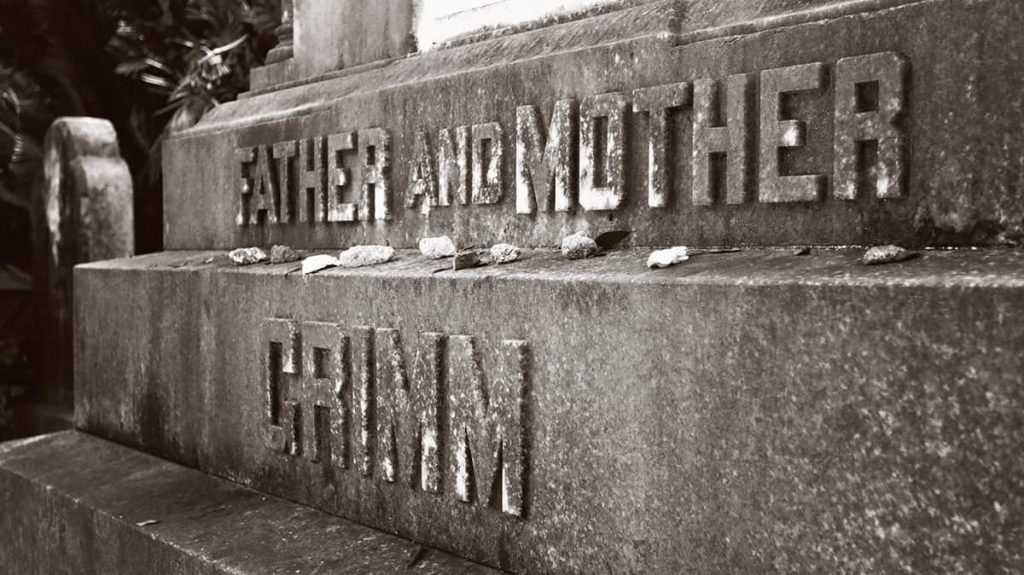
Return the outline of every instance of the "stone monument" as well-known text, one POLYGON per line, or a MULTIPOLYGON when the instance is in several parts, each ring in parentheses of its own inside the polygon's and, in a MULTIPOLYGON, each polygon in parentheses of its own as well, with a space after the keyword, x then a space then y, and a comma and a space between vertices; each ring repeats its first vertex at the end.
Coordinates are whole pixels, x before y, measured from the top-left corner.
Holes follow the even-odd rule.
MULTIPOLYGON (((459 14, 438 14, 432 1, 297 0, 272 63, 253 72, 251 91, 165 144, 165 253, 79 266, 75 276, 75 430, 0 446, 0 563, 21 572, 380 572, 679 573, 1013 572, 1023 570, 1024 319, 1024 194, 1024 4, 1014 0, 646 0, 554 3, 566 10, 463 31, 459 14), (399 251, 388 264, 302 275, 296 263, 232 265, 228 249, 277 244, 324 255, 358 244, 390 245, 399 251), (519 262, 456 270, 415 250, 420 239, 442 235, 464 248, 508 242, 524 250, 519 262), (627 239, 603 256, 569 261, 556 248, 569 234, 629 231, 627 239), (670 246, 706 249, 680 265, 652 271, 643 264, 652 249, 670 246), (880 266, 862 266, 864 248, 885 243, 918 251, 916 258, 880 266), (462 31, 417 46, 433 21, 462 31)), ((466 2, 470 16, 509 4, 466 2)))

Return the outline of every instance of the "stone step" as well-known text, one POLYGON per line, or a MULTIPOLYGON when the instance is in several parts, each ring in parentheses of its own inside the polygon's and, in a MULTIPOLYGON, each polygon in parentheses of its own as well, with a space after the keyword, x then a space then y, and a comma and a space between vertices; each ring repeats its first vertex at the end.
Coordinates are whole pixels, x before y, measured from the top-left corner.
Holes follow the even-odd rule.
POLYGON ((362 574, 393 573, 494 573, 498 572, 310 508, 249 489, 80 432, 68 431, 0 444, 0 572, 15 574, 187 574, 340 573, 362 574))
POLYGON ((772 249, 697 256, 677 267, 651 272, 643 266, 647 251, 621 251, 579 262, 539 249, 510 265, 456 271, 406 250, 388 265, 300 276, 296 264, 233 267, 223 252, 172 252, 79 266, 75 274, 77 425, 90 433, 491 566, 523 572, 584 573, 884 572, 1021 571, 1024 448, 1024 253, 1012 251, 931 251, 904 263, 865 267, 859 250, 816 251, 807 257, 772 249))
MULTIPOLYGON (((608 225, 634 230, 633 245, 851 245, 895 242, 920 246, 1016 245, 1024 238, 1024 207, 1019 183, 1024 177, 1024 77, 1019 72, 1024 52, 1024 4, 1017 0, 790 0, 776 2, 636 1, 636 8, 350 70, 326 78, 302 76, 303 84, 260 92, 213 109, 195 128, 174 135, 164 146, 165 246, 169 249, 210 249, 276 243, 313 249, 372 242, 414 248, 419 238, 448 232, 461 244, 506 241, 525 246, 552 247, 569 231, 608 225)), ((337 33, 336 19, 307 22, 306 31, 348 45, 349 36, 337 33)))

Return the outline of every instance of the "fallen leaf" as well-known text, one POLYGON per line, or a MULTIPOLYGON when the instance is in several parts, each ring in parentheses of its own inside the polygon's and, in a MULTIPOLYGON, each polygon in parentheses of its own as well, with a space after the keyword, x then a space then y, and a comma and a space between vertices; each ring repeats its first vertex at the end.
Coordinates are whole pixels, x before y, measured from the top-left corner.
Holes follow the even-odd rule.
POLYGON ((603 233, 597 236, 594 240, 598 247, 604 250, 611 250, 632 233, 628 230, 617 230, 603 233))
POLYGON ((303 275, 312 274, 327 268, 339 266, 338 259, 330 255, 321 254, 308 257, 303 260, 301 270, 303 275))
POLYGON ((489 263, 489 251, 477 249, 459 251, 453 258, 452 270, 456 270, 467 269, 484 266, 489 263))

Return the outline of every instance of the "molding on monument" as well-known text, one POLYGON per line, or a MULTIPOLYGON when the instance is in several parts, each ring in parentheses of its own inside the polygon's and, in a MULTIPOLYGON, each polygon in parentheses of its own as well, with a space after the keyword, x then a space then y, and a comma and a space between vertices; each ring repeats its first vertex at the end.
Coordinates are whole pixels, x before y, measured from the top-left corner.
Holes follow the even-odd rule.
POLYGON ((403 58, 384 59, 366 64, 296 79, 297 69, 286 61, 254 69, 251 82, 252 90, 240 95, 240 99, 350 76, 406 61, 416 62, 413 68, 430 67, 442 61, 459 60, 463 72, 492 65, 496 54, 503 55, 497 62, 506 63, 648 37, 667 40, 673 47, 802 25, 843 17, 855 16, 942 0, 846 0, 738 22, 719 22, 720 17, 706 12, 690 13, 683 0, 658 0, 639 4, 604 5, 589 11, 570 14, 563 18, 480 32, 457 38, 426 51, 403 58))
POLYGON ((299 79, 273 70, 263 74, 264 67, 254 69, 251 81, 252 90, 239 96, 240 100, 296 87, 328 81, 403 62, 411 72, 426 70, 449 74, 465 72, 470 70, 626 41, 652 37, 667 40, 678 35, 678 0, 656 0, 637 7, 622 8, 612 11, 601 11, 578 18, 542 27, 516 31, 445 46, 400 58, 385 59, 299 79))
POLYGON ((875 12, 883 10, 898 8, 907 5, 929 2, 934 0, 846 0, 846 1, 808 8, 796 11, 738 22, 680 32, 676 41, 677 46, 730 37, 764 32, 776 29, 813 23, 826 20, 875 12))

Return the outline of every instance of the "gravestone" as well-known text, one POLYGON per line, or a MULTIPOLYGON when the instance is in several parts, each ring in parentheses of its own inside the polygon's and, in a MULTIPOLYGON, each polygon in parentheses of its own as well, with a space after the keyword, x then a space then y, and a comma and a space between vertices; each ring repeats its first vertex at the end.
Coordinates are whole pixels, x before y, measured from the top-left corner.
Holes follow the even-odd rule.
POLYGON ((22 415, 24 434, 70 428, 73 408, 73 325, 72 279, 74 265, 85 262, 127 257, 134 253, 133 183, 129 167, 121 157, 117 136, 112 124, 105 119, 86 117, 62 117, 55 120, 49 129, 44 143, 43 182, 31 205, 33 238, 33 275, 35 307, 39 312, 38 340, 41 358, 38 386, 32 390, 32 402, 22 415))
MULTIPOLYGON (((321 551, 306 541, 316 533, 338 533, 323 546, 358 550, 324 558, 336 571, 389 572, 408 554, 408 568, 444 572, 497 569, 523 573, 989 572, 1022 570, 1024 403, 1024 255, 1016 249, 1024 220, 1024 73, 1024 6, 1014 0, 662 1, 597 2, 497 28, 458 32, 414 48, 415 4, 295 0, 291 51, 252 75, 252 91, 166 143, 165 253, 83 265, 76 269, 76 431, 5 446, 0 453, 0 477, 24 518, 7 518, 4 533, 47 533, 66 516, 104 514, 119 543, 116 559, 152 544, 171 561, 261 572, 283 564, 312 571, 321 551), (385 265, 301 275, 295 263, 233 266, 227 249, 284 243, 312 255, 363 243, 391 244, 399 256, 385 265), (509 242, 525 250, 516 263, 454 271, 416 251, 418 239, 443 234, 463 248, 509 242), (553 248, 569 233, 630 230, 626 242, 602 257, 570 261, 553 248), (230 519, 251 511, 292 536, 243 541, 246 528, 192 519, 211 507, 230 519), (648 270, 643 263, 653 247, 744 248, 726 253, 705 253, 667 270, 648 270), (868 268, 859 262, 865 246, 892 243, 920 250, 919 258, 868 268), (175 490, 198 494, 175 505, 145 503, 175 490), (102 477, 120 477, 106 490, 87 486, 102 477), (122 479, 131 471, 154 480, 137 484, 122 479)), ((10 561, 58 561, 100 551, 62 547, 51 539, 10 561)))

